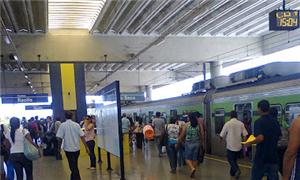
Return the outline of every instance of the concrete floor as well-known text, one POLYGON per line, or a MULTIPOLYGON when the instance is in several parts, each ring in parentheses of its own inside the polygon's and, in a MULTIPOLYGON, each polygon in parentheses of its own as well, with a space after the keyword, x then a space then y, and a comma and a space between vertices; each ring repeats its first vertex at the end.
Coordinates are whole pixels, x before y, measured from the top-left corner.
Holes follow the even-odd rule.
MULTIPOLYGON (((154 144, 150 144, 150 147, 146 148, 146 150, 137 150, 133 153, 125 155, 125 163, 126 179, 131 180, 176 180, 189 179, 189 171, 186 166, 179 168, 176 174, 169 173, 169 164, 167 156, 160 158, 158 156, 154 144)), ((54 157, 44 157, 34 162, 34 180, 65 180, 69 179, 69 175, 70 173, 67 161, 65 156, 63 153, 63 161, 56 161, 54 157)), ((197 170, 195 179, 224 180, 234 179, 229 176, 229 166, 223 158, 207 157, 197 170)), ((119 170, 118 159, 112 157, 112 167, 114 170, 110 172, 106 170, 107 166, 105 162, 101 165, 97 167, 97 170, 88 170, 89 164, 89 160, 88 155, 84 152, 82 152, 79 161, 79 166, 82 180, 91 180, 97 179, 105 180, 120 179, 118 175, 119 170)), ((242 180, 248 180, 250 177, 250 167, 247 165, 241 167, 242 174, 240 178, 242 180)), ((102 154, 103 161, 106 161, 105 154, 102 154)))

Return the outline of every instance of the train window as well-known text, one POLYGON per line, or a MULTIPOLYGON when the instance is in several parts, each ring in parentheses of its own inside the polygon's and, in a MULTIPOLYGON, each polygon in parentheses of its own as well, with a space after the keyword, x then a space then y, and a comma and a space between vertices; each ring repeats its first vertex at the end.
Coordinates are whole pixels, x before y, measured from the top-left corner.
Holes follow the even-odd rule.
POLYGON ((225 113, 224 109, 216 109, 214 117, 215 117, 215 132, 216 134, 220 134, 225 122, 225 113))
POLYGON ((270 107, 272 107, 276 108, 278 112, 278 117, 277 115, 278 121, 282 115, 282 106, 279 104, 273 104, 275 105, 270 105, 270 107))
POLYGON ((175 109, 171 110, 170 111, 170 117, 176 117, 177 115, 177 110, 175 109))
POLYGON ((234 105, 234 109, 237 113, 238 117, 238 119, 244 123, 245 127, 250 135, 251 133, 252 135, 252 103, 243 103, 241 104, 236 104, 234 105))
POLYGON ((291 125, 291 124, 296 117, 300 115, 300 103, 289 103, 291 104, 287 104, 285 108, 285 119, 288 124, 291 125))

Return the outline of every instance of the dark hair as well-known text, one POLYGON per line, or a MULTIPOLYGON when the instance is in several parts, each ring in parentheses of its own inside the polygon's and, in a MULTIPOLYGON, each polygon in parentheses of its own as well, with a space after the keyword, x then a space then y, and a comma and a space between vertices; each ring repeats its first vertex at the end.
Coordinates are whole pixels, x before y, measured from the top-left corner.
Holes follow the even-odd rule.
POLYGON ((230 112, 230 117, 233 118, 237 118, 237 112, 234 110, 230 112))
POLYGON ((72 119, 73 115, 73 113, 69 111, 66 111, 65 114, 65 118, 68 119, 72 119))
POLYGON ((56 117, 55 120, 57 121, 61 121, 61 118, 60 117, 56 117))
POLYGON ((204 115, 199 112, 197 111, 194 113, 197 118, 202 118, 203 116, 204 115))
POLYGON ((266 100, 262 100, 258 103, 257 107, 263 112, 268 112, 270 108, 270 105, 268 101, 266 100))
POLYGON ((269 111, 270 115, 275 118, 277 119, 278 115, 278 111, 275 107, 271 107, 269 111))
POLYGON ((160 112, 156 112, 156 117, 160 117, 161 115, 161 113, 160 112))
POLYGON ((176 122, 176 118, 172 117, 172 119, 171 117, 169 123, 171 124, 175 124, 176 122))
POLYGON ((20 120, 16 117, 12 117, 10 120, 10 126, 11 128, 10 135, 13 143, 15 143, 15 131, 20 128, 20 120))
POLYGON ((188 114, 191 126, 195 128, 196 126, 197 128, 198 123, 197 118, 195 114, 196 113, 189 113, 189 116, 188 114))

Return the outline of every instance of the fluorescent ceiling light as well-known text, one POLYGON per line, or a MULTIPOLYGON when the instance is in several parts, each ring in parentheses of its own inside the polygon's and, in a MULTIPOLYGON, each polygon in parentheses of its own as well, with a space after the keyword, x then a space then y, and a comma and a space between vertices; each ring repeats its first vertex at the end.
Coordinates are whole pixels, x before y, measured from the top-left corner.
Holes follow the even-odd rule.
POLYGON ((104 5, 106 0, 48 0, 48 15, 49 29, 86 29, 90 30, 92 28, 104 5))

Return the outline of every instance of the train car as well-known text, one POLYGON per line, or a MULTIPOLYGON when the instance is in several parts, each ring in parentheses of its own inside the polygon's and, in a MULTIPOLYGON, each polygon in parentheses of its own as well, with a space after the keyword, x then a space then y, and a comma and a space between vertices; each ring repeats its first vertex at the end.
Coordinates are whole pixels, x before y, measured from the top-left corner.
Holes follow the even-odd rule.
MULTIPOLYGON (((206 93, 197 90, 197 93, 192 93, 189 95, 163 100, 141 103, 126 106, 122 107, 122 111, 130 114, 134 114, 149 118, 157 111, 161 112, 168 117, 175 115, 181 115, 187 112, 197 111, 203 113, 205 118, 207 133, 207 152, 214 155, 225 156, 226 154, 225 144, 220 142, 220 140, 218 136, 224 125, 229 119, 230 112, 235 109, 238 113, 238 119, 242 121, 249 133, 253 133, 253 127, 255 120, 259 118, 257 111, 257 104, 260 100, 265 99, 269 101, 272 106, 277 108, 279 113, 278 118, 280 124, 286 127, 291 123, 295 116, 300 114, 300 72, 295 71, 291 73, 277 74, 272 71, 273 76, 269 76, 264 69, 269 69, 269 66, 263 66, 254 70, 261 73, 256 73, 256 74, 251 71, 252 76, 247 76, 247 78, 252 80, 245 81, 243 78, 236 78, 235 75, 237 74, 241 77, 242 72, 236 73, 231 77, 235 82, 224 87, 220 87, 216 89, 208 89, 206 93), (237 79, 242 80, 242 83, 238 83, 237 79)), ((249 148, 245 155, 251 159, 252 152, 249 148)), ((274 63, 270 65, 274 67, 274 63)), ((294 63, 291 64, 295 67, 294 63)))

